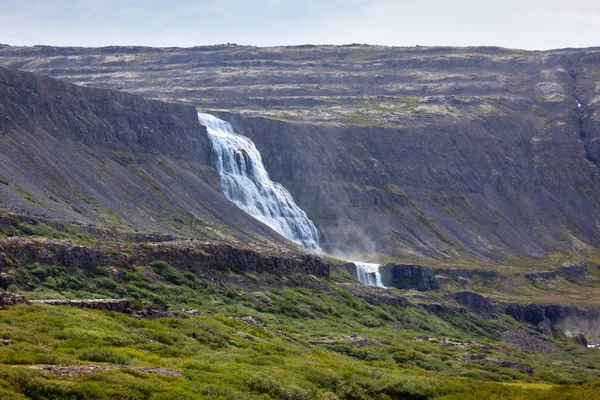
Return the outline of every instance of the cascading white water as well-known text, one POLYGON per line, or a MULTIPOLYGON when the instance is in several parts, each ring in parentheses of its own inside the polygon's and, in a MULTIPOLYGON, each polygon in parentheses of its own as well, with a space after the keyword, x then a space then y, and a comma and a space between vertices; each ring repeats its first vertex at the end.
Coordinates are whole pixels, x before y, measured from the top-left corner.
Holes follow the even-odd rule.
MULTIPOLYGON (((208 114, 198 113, 199 122, 206 127, 213 147, 216 167, 221 177, 221 186, 226 197, 247 213, 269 226, 280 234, 313 251, 322 252, 319 243, 319 234, 315 226, 303 210, 298 207, 291 195, 283 186, 270 180, 267 172, 263 165, 261 156, 254 144, 250 139, 236 133, 229 123, 208 114)), ((357 279, 365 285, 384 287, 379 270, 379 264, 357 262, 353 262, 357 267, 357 279)))
POLYGON ((206 127, 212 144, 216 166, 221 178, 221 186, 225 196, 243 210, 255 218, 264 223, 285 237, 313 251, 320 252, 318 231, 313 223, 302 209, 297 206, 291 195, 281 184, 271 181, 263 164, 260 153, 250 139, 236 133, 230 124, 211 115, 198 113, 199 122, 206 127))
POLYGON ((374 286, 385 288, 382 282, 381 275, 379 271, 380 264, 371 263, 367 263, 352 261, 357 267, 357 279, 365 285, 374 286))

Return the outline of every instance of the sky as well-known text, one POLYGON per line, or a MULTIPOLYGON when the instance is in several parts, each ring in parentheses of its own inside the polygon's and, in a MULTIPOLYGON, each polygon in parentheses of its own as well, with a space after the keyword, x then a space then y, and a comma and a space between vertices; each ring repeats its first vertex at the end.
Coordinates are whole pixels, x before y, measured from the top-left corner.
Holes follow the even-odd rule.
POLYGON ((117 45, 176 46, 183 47, 227 43, 261 46, 312 44, 339 44, 360 43, 396 46, 432 45, 447 46, 474 46, 485 45, 537 50, 571 47, 600 46, 600 0, 462 0, 249 0, 29 0, 0 0, 0 43, 15 45, 98 46, 117 45))

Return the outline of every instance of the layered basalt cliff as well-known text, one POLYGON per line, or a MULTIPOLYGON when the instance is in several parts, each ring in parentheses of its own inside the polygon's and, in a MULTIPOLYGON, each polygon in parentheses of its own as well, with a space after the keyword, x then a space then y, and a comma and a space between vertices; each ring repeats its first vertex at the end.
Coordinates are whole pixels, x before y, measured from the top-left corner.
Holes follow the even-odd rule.
POLYGON ((598 144, 600 139, 600 93, 595 72, 600 64, 599 49, 574 49, 534 52, 496 48, 401 48, 356 45, 259 48, 248 46, 211 46, 186 49, 172 48, 113 47, 97 49, 42 47, 1 47, 0 63, 41 72, 82 84, 123 89, 155 98, 184 100, 233 123, 235 130, 253 139, 273 180, 283 183, 323 233, 325 249, 335 254, 376 253, 387 259, 404 256, 449 259, 464 258, 495 262, 526 256, 542 258, 553 252, 595 253, 599 247, 600 181, 598 144))
POLYGON ((387 287, 393 287, 401 289, 414 289, 423 291, 439 289, 441 285, 451 280, 459 284, 466 284, 466 278, 495 279, 505 279, 507 278, 494 270, 476 269, 448 268, 436 268, 424 266, 408 264, 397 264, 391 263, 384 266, 380 267, 383 285, 387 287))
POLYGON ((567 304, 545 304, 531 303, 501 302, 489 297, 483 296, 473 292, 465 291, 454 293, 451 297, 460 304, 475 312, 487 315, 502 313, 509 315, 515 319, 532 325, 541 333, 552 334, 552 329, 559 330, 571 336, 581 334, 590 339, 597 340, 600 336, 600 308, 591 306, 567 304))
POLYGON ((47 77, 0 67, 0 185, 1 207, 24 214, 29 213, 82 224, 90 224, 115 231, 151 231, 163 234, 267 244, 291 245, 270 229, 241 211, 221 194, 218 173, 212 167, 210 142, 205 128, 199 124, 196 110, 188 105, 161 102, 118 91, 81 87, 47 77))
MULTIPOLYGON (((155 261, 164 261, 181 270, 195 272, 201 275, 209 270, 231 270, 258 273, 284 274, 288 275, 309 274, 323 278, 329 277, 331 265, 316 256, 299 252, 276 253, 248 248, 235 247, 226 243, 185 240, 184 241, 136 244, 105 244, 93 246, 78 245, 62 240, 30 240, 26 238, 9 238, 0 241, 0 272, 4 272, 8 265, 20 265, 34 263, 63 266, 71 268, 88 268, 100 266, 131 265, 148 265, 155 261)), ((3 274, 5 283, 10 284, 10 277, 3 274)))

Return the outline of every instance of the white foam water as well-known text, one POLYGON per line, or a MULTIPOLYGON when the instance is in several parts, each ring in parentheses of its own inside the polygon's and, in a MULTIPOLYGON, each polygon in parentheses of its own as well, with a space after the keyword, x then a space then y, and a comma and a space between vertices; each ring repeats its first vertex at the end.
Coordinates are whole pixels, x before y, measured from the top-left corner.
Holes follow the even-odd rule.
POLYGON ((382 282, 381 275, 379 271, 380 264, 351 261, 353 263, 357 266, 357 279, 362 283, 371 286, 375 286, 385 288, 382 282))
POLYGON ((235 132, 229 123, 208 114, 199 113, 198 117, 201 124, 206 127, 213 147, 214 160, 221 179, 221 186, 225 196, 243 210, 258 220, 264 223, 283 236, 313 251, 322 252, 319 243, 319 234, 314 224, 296 203, 291 195, 281 184, 271 181, 262 161, 261 155, 254 144, 250 139, 235 132))

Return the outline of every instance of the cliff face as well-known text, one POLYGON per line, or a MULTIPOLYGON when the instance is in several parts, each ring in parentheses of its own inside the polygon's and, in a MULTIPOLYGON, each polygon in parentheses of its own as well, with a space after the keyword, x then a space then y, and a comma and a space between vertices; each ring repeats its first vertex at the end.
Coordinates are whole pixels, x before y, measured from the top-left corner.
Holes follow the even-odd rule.
POLYGON ((353 250, 391 254, 417 253, 439 258, 467 255, 494 261, 519 253, 540 258, 553 250, 585 252, 598 247, 600 209, 597 199, 600 188, 599 168, 586 158, 583 144, 567 113, 565 121, 542 127, 528 114, 506 109, 503 114, 490 116, 482 120, 423 127, 319 126, 221 114, 223 118, 232 121, 237 130, 255 141, 273 178, 287 186, 298 202, 326 233, 328 250, 349 253, 353 250))
POLYGON ((218 175, 210 163, 210 144, 205 128, 198 123, 196 110, 190 106, 160 102, 117 91, 80 87, 50 78, 0 67, 0 194, 4 208, 72 221, 95 224, 111 228, 131 230, 135 229, 150 230, 179 235, 258 242, 285 242, 282 238, 238 209, 221 194, 218 175))
POLYGON ((534 52, 493 48, 391 48, 375 46, 314 46, 275 48, 224 46, 186 49, 118 48, 89 49, 40 47, 0 49, 0 63, 50 74, 82 84, 124 89, 156 98, 184 100, 231 121, 238 132, 253 138, 273 179, 284 184, 325 235, 325 249, 335 253, 378 253, 383 258, 401 255, 434 257, 438 259, 471 258, 493 262, 517 256, 543 257, 554 252, 595 253, 600 245, 600 122, 599 49, 534 52))

